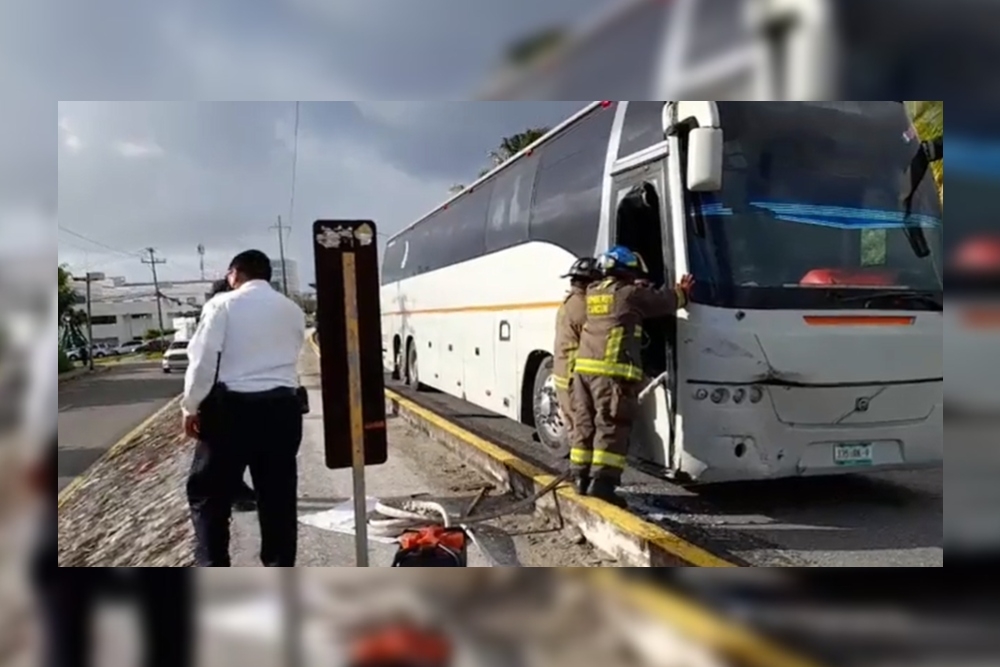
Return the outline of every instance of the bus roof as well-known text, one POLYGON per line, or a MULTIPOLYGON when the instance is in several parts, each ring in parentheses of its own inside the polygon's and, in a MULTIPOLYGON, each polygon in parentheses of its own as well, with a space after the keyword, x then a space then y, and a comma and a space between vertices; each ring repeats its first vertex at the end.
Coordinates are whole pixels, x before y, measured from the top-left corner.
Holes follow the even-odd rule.
POLYGON ((387 244, 394 242, 397 238, 437 212, 465 195, 481 184, 490 180, 512 165, 523 156, 528 154, 596 109, 606 106, 611 102, 595 100, 572 116, 562 122, 531 144, 527 146, 509 159, 494 168, 463 189, 393 235, 388 239, 387 244))

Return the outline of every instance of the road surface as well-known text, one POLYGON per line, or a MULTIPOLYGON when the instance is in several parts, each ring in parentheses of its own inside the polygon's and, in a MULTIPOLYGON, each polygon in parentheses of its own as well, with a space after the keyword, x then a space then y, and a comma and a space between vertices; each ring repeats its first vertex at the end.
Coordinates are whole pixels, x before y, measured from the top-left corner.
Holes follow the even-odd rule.
MULTIPOLYGON (((627 470, 624 489, 633 511, 720 555, 734 558, 742 564, 756 566, 869 567, 943 567, 943 473, 940 469, 913 472, 798 479, 724 485, 695 490, 682 488, 635 470, 627 470)), ((532 438, 533 430, 450 396, 432 391, 416 392, 387 378, 387 387, 544 468, 560 469, 566 462, 552 459, 532 438)))
POLYGON ((183 376, 163 374, 157 361, 108 366, 108 369, 64 382, 59 386, 58 443, 58 487, 60 491, 76 477, 82 473, 110 447, 183 390, 183 376))

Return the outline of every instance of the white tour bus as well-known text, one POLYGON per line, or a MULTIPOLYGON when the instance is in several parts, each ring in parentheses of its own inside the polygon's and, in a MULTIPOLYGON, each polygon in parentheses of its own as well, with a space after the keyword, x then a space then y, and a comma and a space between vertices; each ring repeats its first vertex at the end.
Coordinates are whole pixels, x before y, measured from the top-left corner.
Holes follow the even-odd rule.
POLYGON ((656 282, 668 285, 687 272, 698 280, 692 304, 674 318, 647 322, 643 364, 650 381, 629 453, 634 462, 682 480, 709 482, 936 466, 942 462, 942 352, 941 209, 932 177, 919 185, 905 221, 900 202, 904 172, 918 145, 901 102, 594 102, 531 146, 389 240, 384 254, 381 296, 386 367, 413 386, 426 385, 536 428, 541 445, 562 453, 567 449, 550 373, 555 314, 568 286, 560 277, 577 257, 594 255, 618 243, 642 253, 656 282))

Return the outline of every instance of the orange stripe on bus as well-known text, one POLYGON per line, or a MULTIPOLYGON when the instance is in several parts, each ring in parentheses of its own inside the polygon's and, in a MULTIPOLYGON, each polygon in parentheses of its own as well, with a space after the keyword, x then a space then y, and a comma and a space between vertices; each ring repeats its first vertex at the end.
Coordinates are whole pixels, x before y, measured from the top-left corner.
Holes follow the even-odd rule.
POLYGON ((914 324, 916 317, 908 316, 805 316, 804 319, 807 324, 813 326, 908 326, 914 324))
POLYGON ((434 314, 469 312, 494 312, 510 310, 527 310, 554 309, 560 306, 562 302, 536 302, 532 303, 522 303, 493 305, 473 306, 451 307, 384 312, 383 315, 401 315, 434 314))

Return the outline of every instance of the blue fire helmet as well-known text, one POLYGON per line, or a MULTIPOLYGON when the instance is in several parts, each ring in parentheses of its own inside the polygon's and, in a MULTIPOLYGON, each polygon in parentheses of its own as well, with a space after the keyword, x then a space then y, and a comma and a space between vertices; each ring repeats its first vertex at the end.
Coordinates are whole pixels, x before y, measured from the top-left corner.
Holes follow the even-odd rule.
POLYGON ((610 249, 599 257, 598 263, 602 271, 605 273, 616 270, 625 270, 641 274, 647 274, 648 270, 644 261, 641 256, 637 253, 624 246, 619 245, 610 249))

